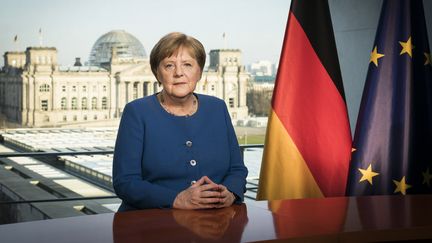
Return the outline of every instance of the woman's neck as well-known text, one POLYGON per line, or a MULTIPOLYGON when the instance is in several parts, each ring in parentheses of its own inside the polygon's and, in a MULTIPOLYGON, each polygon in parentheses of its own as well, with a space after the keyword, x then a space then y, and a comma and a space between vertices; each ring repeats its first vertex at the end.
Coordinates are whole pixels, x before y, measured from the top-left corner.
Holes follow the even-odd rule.
POLYGON ((176 116, 189 116, 194 114, 197 110, 197 99, 193 93, 191 93, 184 97, 173 97, 169 95, 168 96, 164 89, 157 95, 159 101, 164 109, 169 113, 176 116))

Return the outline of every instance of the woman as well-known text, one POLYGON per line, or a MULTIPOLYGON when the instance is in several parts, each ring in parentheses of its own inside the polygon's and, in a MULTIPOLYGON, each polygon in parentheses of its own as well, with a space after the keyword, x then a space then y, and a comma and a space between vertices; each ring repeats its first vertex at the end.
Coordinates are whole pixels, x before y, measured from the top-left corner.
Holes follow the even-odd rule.
POLYGON ((205 49, 198 40, 181 33, 170 33, 162 38, 154 47, 150 55, 150 64, 153 73, 163 88, 159 93, 132 101, 125 106, 116 141, 113 166, 113 185, 116 193, 123 202, 118 211, 148 208, 167 208, 190 209, 221 208, 242 202, 245 189, 247 170, 243 162, 233 127, 224 101, 214 97, 194 93, 195 88, 202 75, 206 57, 205 49))

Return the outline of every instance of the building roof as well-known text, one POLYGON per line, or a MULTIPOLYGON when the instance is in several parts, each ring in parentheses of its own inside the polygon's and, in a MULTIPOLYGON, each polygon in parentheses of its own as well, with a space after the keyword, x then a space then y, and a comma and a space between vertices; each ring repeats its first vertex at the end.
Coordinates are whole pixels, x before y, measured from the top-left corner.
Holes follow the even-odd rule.
POLYGON ((59 66, 59 71, 68 72, 107 72, 107 70, 101 67, 97 66, 59 66))

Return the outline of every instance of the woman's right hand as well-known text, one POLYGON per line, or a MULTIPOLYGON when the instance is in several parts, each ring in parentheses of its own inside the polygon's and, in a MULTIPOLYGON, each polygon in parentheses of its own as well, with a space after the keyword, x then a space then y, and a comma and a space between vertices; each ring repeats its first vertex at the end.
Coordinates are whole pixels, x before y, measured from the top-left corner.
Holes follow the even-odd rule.
POLYGON ((182 209, 197 209, 216 208, 221 200, 221 193, 222 189, 220 185, 218 185, 209 179, 207 176, 204 176, 195 183, 188 188, 178 194, 173 203, 173 208, 182 209))

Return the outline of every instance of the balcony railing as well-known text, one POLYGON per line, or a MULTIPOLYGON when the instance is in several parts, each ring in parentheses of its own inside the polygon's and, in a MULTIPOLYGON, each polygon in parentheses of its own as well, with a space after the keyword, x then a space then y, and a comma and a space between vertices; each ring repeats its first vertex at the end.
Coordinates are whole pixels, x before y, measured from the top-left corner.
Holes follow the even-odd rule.
MULTIPOLYGON (((44 157, 42 158, 54 157, 59 164, 58 156, 67 156, 90 155, 101 155, 112 154, 115 152, 112 150, 106 150, 104 151, 82 151, 60 152, 16 152, 0 153, 0 158, 26 157, 37 158, 44 157)), ((55 198, 24 200, 0 201, 0 206, 6 204, 17 204, 36 203, 59 202, 71 201, 86 200, 92 200, 113 199, 118 197, 116 196, 96 196, 94 197, 75 197, 59 198, 55 198)), ((249 194, 255 195, 258 185, 258 179, 252 179, 248 180, 246 189, 249 194)), ((252 144, 248 145, 240 145, 240 150, 244 158, 244 154, 247 149, 256 148, 263 148, 264 144, 252 144)), ((251 196, 246 193, 245 198, 251 200, 255 200, 255 197, 251 196)), ((88 178, 83 178, 82 175, 74 174, 75 176, 79 177, 88 181, 88 178)), ((109 190, 113 192, 112 187, 107 187, 105 184, 104 188, 109 190)), ((100 184, 96 183, 98 186, 102 186, 100 184)), ((95 184, 94 182, 91 183, 95 184)))

